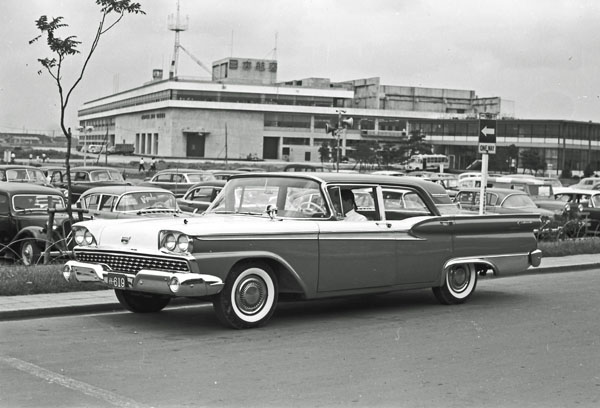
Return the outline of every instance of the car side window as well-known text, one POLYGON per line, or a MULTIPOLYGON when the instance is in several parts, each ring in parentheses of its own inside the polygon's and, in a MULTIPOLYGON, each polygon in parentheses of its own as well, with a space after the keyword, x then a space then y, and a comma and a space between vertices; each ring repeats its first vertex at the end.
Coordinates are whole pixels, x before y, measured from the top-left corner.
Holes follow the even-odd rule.
POLYGON ((172 181, 176 183, 186 183, 186 181, 183 175, 181 174, 174 174, 172 178, 172 181))
POLYGON ((0 215, 7 215, 10 211, 9 201, 8 196, 4 194, 0 194, 0 215))
POLYGON ((189 199, 193 201, 210 201, 213 193, 213 188, 211 187, 201 187, 203 188, 198 188, 193 191, 189 199))
POLYGON ((93 194, 86 196, 83 201, 84 208, 86 208, 92 210, 97 210, 98 208, 98 204, 100 200, 100 195, 96 194, 93 194))
POLYGON ((103 195, 101 198, 99 206, 99 210, 108 211, 110 211, 114 202, 116 198, 116 196, 112 195, 103 195))
POLYGON ((74 177, 73 178, 74 181, 89 181, 89 178, 87 173, 85 172, 76 172, 74 177))
POLYGON ((153 181, 156 182, 170 182, 171 180, 171 173, 163 173, 165 174, 160 174, 155 177, 153 181))
POLYGON ((387 220, 399 220, 415 216, 431 215, 431 212, 424 201, 418 193, 410 189, 396 188, 385 188, 382 192, 384 209, 387 220))

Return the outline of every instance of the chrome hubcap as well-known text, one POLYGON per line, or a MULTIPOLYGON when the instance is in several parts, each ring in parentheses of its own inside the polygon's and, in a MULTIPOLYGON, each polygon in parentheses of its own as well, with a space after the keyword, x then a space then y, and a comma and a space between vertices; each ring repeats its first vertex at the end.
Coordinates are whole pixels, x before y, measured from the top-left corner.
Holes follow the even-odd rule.
POLYGON ((459 267, 457 268, 453 268, 450 272, 448 276, 448 283, 451 289, 456 292, 461 292, 465 290, 469 284, 470 280, 468 271, 463 267, 459 267))
POLYGON ((240 283, 236 292, 236 302, 241 312, 249 315, 257 313, 265 304, 267 296, 267 288, 265 282, 258 277, 252 276, 244 280, 240 283))

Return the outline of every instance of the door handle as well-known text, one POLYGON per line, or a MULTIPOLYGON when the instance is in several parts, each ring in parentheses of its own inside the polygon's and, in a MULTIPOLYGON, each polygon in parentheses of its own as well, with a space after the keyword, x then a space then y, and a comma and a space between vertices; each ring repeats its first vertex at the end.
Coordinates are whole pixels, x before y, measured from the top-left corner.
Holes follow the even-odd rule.
POLYGON ((377 226, 391 228, 392 224, 391 223, 383 222, 376 222, 376 224, 377 226))
POLYGON ((450 226, 455 224, 455 222, 450 220, 444 220, 440 221, 440 224, 443 225, 450 226))
POLYGON ((533 221, 518 221, 517 224, 520 225, 528 225, 533 224, 533 221))

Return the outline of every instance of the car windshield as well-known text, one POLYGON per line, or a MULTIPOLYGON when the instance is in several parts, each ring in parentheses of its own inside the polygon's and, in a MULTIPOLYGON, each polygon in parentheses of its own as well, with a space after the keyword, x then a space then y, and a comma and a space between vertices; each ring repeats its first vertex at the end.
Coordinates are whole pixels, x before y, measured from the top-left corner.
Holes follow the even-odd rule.
POLYGON ((267 206, 272 205, 277 207, 279 217, 300 218, 329 218, 330 212, 317 182, 316 181, 296 178, 276 177, 247 177, 245 178, 231 179, 226 185, 221 193, 206 212, 209 213, 224 213, 266 215, 267 206))
POLYGON ((59 195, 37 194, 19 194, 14 196, 13 197, 13 206, 16 211, 42 211, 46 212, 49 206, 53 204, 55 208, 64 208, 64 199, 59 195))
POLYGON ((42 183, 46 183, 46 178, 41 170, 24 168, 22 169, 7 169, 6 174, 7 181, 16 182, 25 182, 42 183))
POLYGON ((174 211, 178 209, 175 197, 172 193, 166 192, 131 192, 133 193, 124 194, 120 199, 115 207, 115 211, 120 212, 147 210, 161 209, 172 210, 174 211))
POLYGON ((104 169, 100 170, 90 171, 90 181, 106 181, 110 180, 117 181, 124 181, 123 177, 121 173, 115 170, 107 170, 104 169))
POLYGON ((524 194, 516 194, 510 196, 506 198, 502 204, 502 207, 509 208, 537 208, 536 204, 533 201, 528 195, 524 194))

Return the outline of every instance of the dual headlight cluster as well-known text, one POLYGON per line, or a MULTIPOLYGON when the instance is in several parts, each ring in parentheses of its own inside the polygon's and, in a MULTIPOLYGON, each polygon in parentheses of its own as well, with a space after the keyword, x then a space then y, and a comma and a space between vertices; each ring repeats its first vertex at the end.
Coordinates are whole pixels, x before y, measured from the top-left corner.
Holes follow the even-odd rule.
POLYGON ((160 249, 164 249, 169 252, 180 253, 192 252, 193 248, 193 243, 192 238, 185 234, 177 231, 161 231, 159 238, 160 245, 160 249))
POLYGON ((79 226, 73 226, 73 234, 75 243, 80 246, 97 246, 95 238, 87 228, 79 226))

